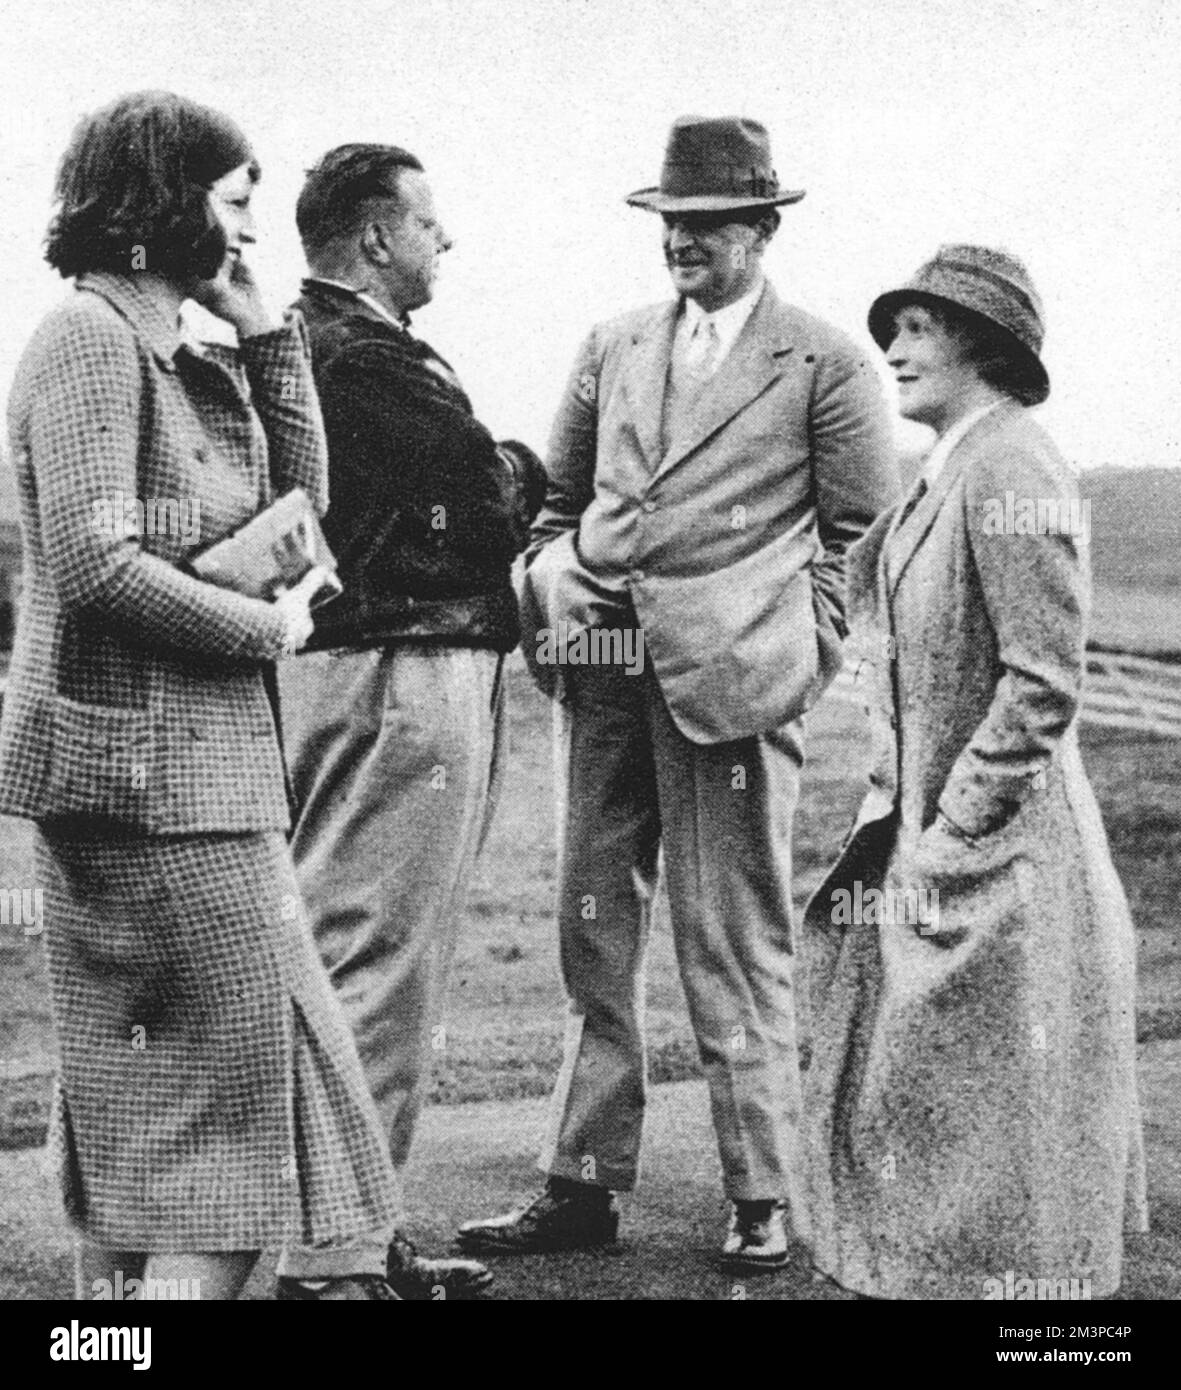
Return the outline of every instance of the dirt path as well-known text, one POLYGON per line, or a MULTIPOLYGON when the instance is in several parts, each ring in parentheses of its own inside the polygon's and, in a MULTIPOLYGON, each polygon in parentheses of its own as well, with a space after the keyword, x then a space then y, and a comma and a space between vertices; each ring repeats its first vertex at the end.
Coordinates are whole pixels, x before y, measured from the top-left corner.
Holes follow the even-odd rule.
MULTIPOLYGON (((777 1276, 740 1282, 716 1270, 713 1260, 725 1220, 703 1083, 685 1082, 653 1088, 642 1188, 625 1209, 623 1239, 617 1253, 502 1260, 497 1265, 497 1295, 510 1300, 605 1300, 840 1299, 849 1296, 812 1276, 804 1255, 777 1276)), ((545 1127, 545 1102, 530 1100, 433 1107, 427 1112, 409 1195, 416 1234, 425 1249, 444 1249, 461 1219, 497 1211, 534 1190, 538 1179, 532 1163, 545 1127)), ((1181 1299, 1181 1042, 1161 1042, 1142 1048, 1142 1092, 1145 1100, 1153 1231, 1130 1244, 1122 1297, 1149 1300, 1181 1299)), ((0 1299, 66 1296, 69 1292, 69 1239, 41 1150, 0 1154, 0 1299)), ((269 1298, 269 1265, 254 1277, 248 1296, 269 1298)))

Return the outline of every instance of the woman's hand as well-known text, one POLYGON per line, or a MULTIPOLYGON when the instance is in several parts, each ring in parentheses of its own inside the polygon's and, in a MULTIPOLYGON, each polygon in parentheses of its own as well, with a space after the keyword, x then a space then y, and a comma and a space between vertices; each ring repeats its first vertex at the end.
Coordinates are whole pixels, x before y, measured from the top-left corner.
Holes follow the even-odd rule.
POLYGON ((213 280, 197 281, 191 297, 209 312, 234 326, 241 340, 275 329, 279 325, 266 308, 253 272, 238 252, 230 250, 213 280))
POLYGON ((284 644, 284 655, 292 655, 306 645, 314 629, 314 624, 310 610, 310 601, 329 577, 328 573, 322 566, 315 566, 295 585, 289 589, 281 591, 274 601, 274 605, 284 619, 286 630, 286 638, 284 644))

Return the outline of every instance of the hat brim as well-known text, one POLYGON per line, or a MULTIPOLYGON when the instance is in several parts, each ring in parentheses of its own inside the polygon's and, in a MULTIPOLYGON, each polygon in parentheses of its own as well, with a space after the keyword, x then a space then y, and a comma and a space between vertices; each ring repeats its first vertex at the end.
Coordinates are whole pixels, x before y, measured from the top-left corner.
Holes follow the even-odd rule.
POLYGON ((658 186, 639 190, 627 196, 625 200, 628 205, 657 213, 676 212, 712 212, 735 211, 784 205, 799 202, 805 195, 805 190, 785 190, 774 197, 760 198, 720 195, 674 196, 663 193, 658 186))
POLYGON ((903 288, 883 293, 872 303, 868 317, 868 326, 872 337, 882 351, 886 351, 895 334, 894 318, 898 311, 908 304, 949 309, 962 318, 977 318, 1003 333, 1010 349, 1016 383, 1022 387, 1022 401, 1029 406, 1043 403, 1051 392, 1048 374, 1039 356, 1004 325, 995 320, 948 297, 922 290, 903 288))

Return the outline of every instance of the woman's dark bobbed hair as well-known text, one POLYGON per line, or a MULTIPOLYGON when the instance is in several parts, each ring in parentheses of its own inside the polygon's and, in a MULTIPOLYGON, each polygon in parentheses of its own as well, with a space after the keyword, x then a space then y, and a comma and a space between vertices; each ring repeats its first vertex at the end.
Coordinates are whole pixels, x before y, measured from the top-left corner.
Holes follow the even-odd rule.
POLYGON ((125 274, 144 269, 178 280, 214 277, 226 253, 226 240, 208 205, 207 190, 229 171, 248 163, 255 179, 259 170, 245 136, 229 118, 211 108, 167 92, 149 91, 126 95, 80 120, 60 164, 55 187, 55 207, 46 242, 46 259, 64 278, 102 269, 125 274))

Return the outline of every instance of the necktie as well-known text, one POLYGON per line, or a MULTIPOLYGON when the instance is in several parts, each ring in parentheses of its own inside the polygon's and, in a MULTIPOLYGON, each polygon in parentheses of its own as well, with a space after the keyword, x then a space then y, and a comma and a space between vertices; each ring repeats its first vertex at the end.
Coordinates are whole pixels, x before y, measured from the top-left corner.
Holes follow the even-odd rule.
POLYGON ((692 375, 704 381, 712 376, 717 367, 721 351, 721 344, 716 325, 711 316, 698 320, 686 349, 684 362, 687 369, 692 375))
POLYGON ((921 473, 912 486, 910 493, 906 499, 899 515, 896 529, 901 527, 914 511, 928 490, 928 485, 925 477, 921 473))
POLYGON ((716 326, 709 319, 699 319, 686 341, 682 339, 676 345, 670 361, 665 393, 661 435, 664 449, 677 439, 694 418, 697 404, 718 364, 720 347, 716 326))

